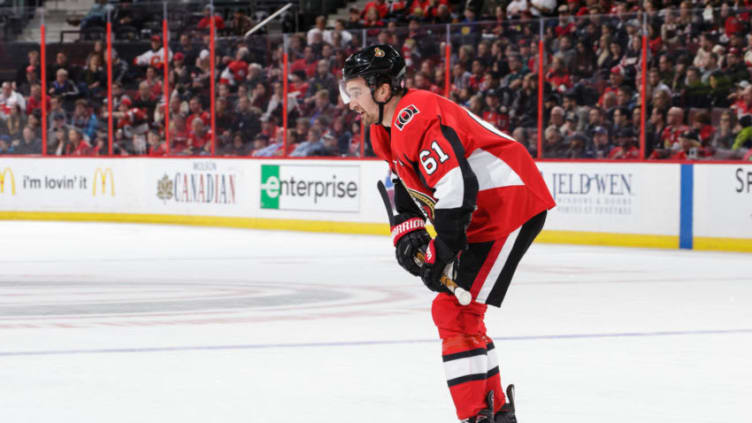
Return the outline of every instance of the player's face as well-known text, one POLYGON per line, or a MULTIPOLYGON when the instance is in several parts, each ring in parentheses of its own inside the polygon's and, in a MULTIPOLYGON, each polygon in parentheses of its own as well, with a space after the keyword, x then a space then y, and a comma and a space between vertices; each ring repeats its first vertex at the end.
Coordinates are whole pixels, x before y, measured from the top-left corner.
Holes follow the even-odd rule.
POLYGON ((378 119, 378 106, 372 98, 370 90, 362 78, 356 78, 345 82, 345 91, 350 100, 348 104, 350 109, 361 115, 361 118, 366 125, 370 125, 376 123, 378 119))

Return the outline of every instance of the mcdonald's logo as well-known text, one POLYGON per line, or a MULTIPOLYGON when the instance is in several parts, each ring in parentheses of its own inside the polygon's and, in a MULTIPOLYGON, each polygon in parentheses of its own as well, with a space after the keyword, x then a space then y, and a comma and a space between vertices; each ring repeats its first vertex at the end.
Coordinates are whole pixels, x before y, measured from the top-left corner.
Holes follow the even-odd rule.
POLYGON ((6 179, 7 178, 9 182, 10 190, 11 195, 16 195, 16 187, 15 178, 13 172, 10 167, 5 167, 0 174, 0 194, 5 193, 6 179))
POLYGON ((95 196, 97 195, 97 189, 101 184, 101 194, 106 195, 107 182, 109 181, 110 185, 110 190, 111 196, 115 197, 114 183, 114 179, 113 172, 111 168, 97 168, 94 173, 92 188, 92 195, 95 196))

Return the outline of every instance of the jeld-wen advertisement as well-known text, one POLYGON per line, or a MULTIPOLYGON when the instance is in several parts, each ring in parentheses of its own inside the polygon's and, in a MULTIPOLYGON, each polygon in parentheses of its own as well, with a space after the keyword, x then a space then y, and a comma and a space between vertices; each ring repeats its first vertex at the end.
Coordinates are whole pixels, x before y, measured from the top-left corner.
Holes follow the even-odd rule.
POLYGON ((344 212, 357 213, 360 209, 361 184, 360 177, 360 168, 357 164, 353 165, 280 164, 262 164, 260 170, 261 175, 260 194, 260 205, 261 209, 284 210, 344 212))
POLYGON ((666 235, 678 235, 679 198, 677 189, 680 176, 679 167, 675 165, 652 165, 636 163, 566 163, 542 162, 537 164, 557 204, 549 214, 545 229, 666 235))

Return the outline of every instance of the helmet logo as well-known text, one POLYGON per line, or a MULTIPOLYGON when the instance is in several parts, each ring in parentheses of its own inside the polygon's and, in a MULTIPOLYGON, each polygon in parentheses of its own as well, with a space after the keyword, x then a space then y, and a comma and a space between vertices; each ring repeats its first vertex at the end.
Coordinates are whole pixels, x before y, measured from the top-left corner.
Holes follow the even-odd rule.
POLYGON ((374 50, 374 56, 377 57, 383 57, 385 56, 385 52, 381 49, 377 47, 374 50))

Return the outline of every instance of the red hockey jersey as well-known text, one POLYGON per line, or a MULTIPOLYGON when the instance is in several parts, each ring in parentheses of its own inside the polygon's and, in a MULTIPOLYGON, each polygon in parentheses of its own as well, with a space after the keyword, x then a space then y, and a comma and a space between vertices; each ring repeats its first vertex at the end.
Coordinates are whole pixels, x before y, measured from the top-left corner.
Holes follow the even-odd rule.
POLYGON ((473 210, 467 232, 467 242, 485 242, 505 237, 535 215, 553 207, 555 203, 535 163, 524 146, 464 108, 441 96, 422 90, 409 90, 397 105, 390 131, 379 125, 371 125, 369 134, 375 153, 388 162, 393 173, 397 175, 412 197, 432 222, 437 210, 461 209, 473 210))

